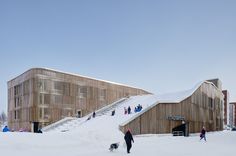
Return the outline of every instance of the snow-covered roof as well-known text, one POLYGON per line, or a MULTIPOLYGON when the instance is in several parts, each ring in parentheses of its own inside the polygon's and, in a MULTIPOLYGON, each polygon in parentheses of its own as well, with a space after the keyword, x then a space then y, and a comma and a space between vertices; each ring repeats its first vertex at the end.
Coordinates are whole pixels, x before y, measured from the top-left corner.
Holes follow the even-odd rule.
POLYGON ((123 126, 130 122, 139 116, 140 116, 157 105, 157 104, 164 103, 179 103, 184 100, 191 96, 203 83, 207 83, 213 85, 218 91, 218 89, 212 82, 206 81, 202 81, 198 83, 193 87, 193 88, 189 90, 183 91, 172 93, 165 94, 159 95, 153 95, 156 99, 156 101, 151 104, 147 107, 143 107, 145 108, 139 113, 137 113, 130 118, 124 122, 119 125, 122 126, 123 126))

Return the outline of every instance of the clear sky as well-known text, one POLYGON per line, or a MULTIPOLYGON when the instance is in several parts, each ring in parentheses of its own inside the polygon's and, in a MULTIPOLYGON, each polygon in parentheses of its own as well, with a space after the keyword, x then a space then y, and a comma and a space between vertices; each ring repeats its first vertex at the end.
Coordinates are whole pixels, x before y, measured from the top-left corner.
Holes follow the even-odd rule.
POLYGON ((230 90, 230 101, 236 101, 236 74, 235 70, 236 50, 236 0, 165 0, 161 1, 155 0, 82 0, 27 0, 0 0, 0 110, 7 110, 7 81, 17 76, 32 67, 45 67, 125 84, 145 89, 156 94, 188 89, 192 88, 197 82, 207 79, 216 78, 220 78, 223 84, 223 88, 230 90))

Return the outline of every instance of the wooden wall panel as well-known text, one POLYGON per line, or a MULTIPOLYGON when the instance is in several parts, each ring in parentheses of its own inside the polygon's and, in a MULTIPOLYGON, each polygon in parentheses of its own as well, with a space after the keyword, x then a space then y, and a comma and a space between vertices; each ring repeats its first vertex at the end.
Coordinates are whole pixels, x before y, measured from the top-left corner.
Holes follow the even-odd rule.
POLYGON ((166 119, 169 116, 174 116, 179 115, 185 117, 185 122, 189 122, 189 129, 190 133, 199 133, 201 129, 204 125, 208 131, 223 130, 223 102, 222 104, 223 99, 223 95, 221 91, 209 83, 203 83, 192 95, 179 103, 174 104, 172 103, 160 103, 158 104, 150 110, 141 115, 141 122, 140 120, 141 128, 141 134, 153 133, 155 130, 157 134, 166 133, 170 133, 173 128, 182 124, 182 121, 174 121, 166 119), (146 121, 150 121, 151 124, 147 124, 146 121), (154 124, 155 126, 157 128, 154 128, 154 124), (154 115, 155 113, 156 111, 156 115, 154 115))

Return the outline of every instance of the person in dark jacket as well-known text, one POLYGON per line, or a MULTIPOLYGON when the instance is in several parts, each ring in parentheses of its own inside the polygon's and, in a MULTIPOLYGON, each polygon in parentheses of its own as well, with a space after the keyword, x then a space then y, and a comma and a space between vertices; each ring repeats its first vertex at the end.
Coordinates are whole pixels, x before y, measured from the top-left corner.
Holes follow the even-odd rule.
POLYGON ((114 116, 115 114, 115 110, 113 110, 111 116, 114 116))
POLYGON ((206 140, 206 131, 204 126, 201 131, 200 138, 201 141, 204 137, 205 142, 206 140))
POLYGON ((127 153, 130 153, 130 150, 132 146, 132 141, 134 143, 133 137, 130 131, 130 130, 129 128, 125 134, 124 138, 127 146, 127 153))
POLYGON ((95 110, 92 115, 93 117, 94 119, 96 115, 95 110))
POLYGON ((129 105, 128 110, 128 114, 131 114, 131 107, 129 105))

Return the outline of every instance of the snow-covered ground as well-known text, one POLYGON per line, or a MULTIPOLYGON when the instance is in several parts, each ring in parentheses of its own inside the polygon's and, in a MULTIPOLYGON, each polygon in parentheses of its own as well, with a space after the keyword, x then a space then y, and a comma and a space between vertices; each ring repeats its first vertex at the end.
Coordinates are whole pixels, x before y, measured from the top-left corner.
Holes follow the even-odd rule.
MULTIPOLYGON (((47 156, 52 155, 63 156, 67 155, 72 156, 120 156, 126 155, 126 150, 123 145, 123 141, 122 140, 121 145, 117 150, 112 152, 108 151, 108 147, 112 139, 108 137, 97 135, 102 132, 95 133, 94 131, 83 132, 84 135, 80 135, 80 132, 66 133, 62 133, 56 132, 39 134, 14 132, 4 133, 0 133, 0 151, 1 155, 34 156, 47 156)), ((157 135, 139 136, 134 137, 135 141, 131 150, 131 155, 138 156, 144 156, 146 153, 149 156, 154 156, 158 155, 163 156, 193 156, 206 155, 215 156, 230 155, 234 155, 235 151, 236 141, 236 132, 228 131, 224 131, 222 132, 218 132, 207 134, 207 142, 203 141, 199 141, 199 136, 182 137, 162 136, 157 135)), ((108 131, 105 127, 104 129, 104 134, 108 131)), ((119 137, 123 138, 122 133, 119 137)))
MULTIPOLYGON (((134 113, 130 115, 124 115, 123 111, 123 107, 126 104, 130 104, 136 101, 142 102, 142 103, 146 108, 144 101, 154 102, 155 98, 151 96, 142 97, 132 98, 117 107, 115 116, 111 116, 111 110, 104 114, 91 119, 75 127, 66 127, 69 131, 63 132, 55 130, 41 134, 28 133, 22 132, 10 132, 4 133, 0 132, 0 152, 2 155, 33 156, 53 156, 51 155, 62 156, 68 155, 71 156, 122 156, 126 155, 126 149, 124 146, 124 135, 118 128, 119 124, 135 115, 134 113), (108 150, 110 143, 120 142, 120 147, 116 150, 112 152, 108 150)), ((154 156, 158 155, 165 156, 195 156, 204 155, 221 156, 224 154, 232 154, 235 152, 236 140, 236 131, 224 131, 222 132, 207 133, 207 142, 203 141, 199 141, 199 136, 198 134, 187 137, 174 137, 170 135, 146 135, 134 136, 134 144, 129 155, 140 156, 144 156, 146 153, 149 156, 154 156)))

